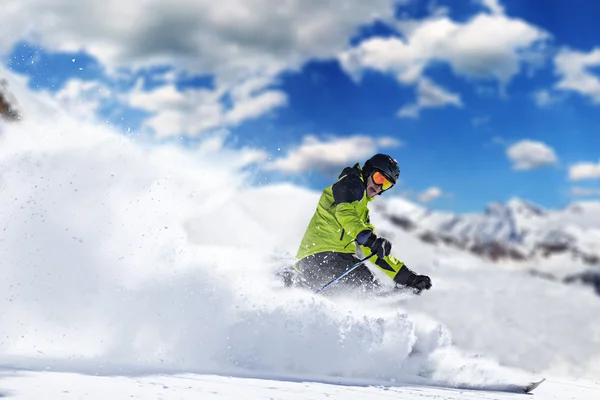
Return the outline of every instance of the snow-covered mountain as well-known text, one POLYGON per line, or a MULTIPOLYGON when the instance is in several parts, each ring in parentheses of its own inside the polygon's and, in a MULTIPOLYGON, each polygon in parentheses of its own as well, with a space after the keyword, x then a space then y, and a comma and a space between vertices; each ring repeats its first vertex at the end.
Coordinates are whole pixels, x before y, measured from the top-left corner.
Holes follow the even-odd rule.
POLYGON ((489 204, 483 212, 463 215, 433 211, 400 198, 393 198, 381 203, 379 210, 396 225, 431 244, 443 244, 474 253, 491 260, 542 261, 557 255, 568 255, 571 260, 590 265, 600 264, 600 202, 576 202, 561 210, 548 210, 523 200, 514 198, 505 203, 496 202, 489 204))

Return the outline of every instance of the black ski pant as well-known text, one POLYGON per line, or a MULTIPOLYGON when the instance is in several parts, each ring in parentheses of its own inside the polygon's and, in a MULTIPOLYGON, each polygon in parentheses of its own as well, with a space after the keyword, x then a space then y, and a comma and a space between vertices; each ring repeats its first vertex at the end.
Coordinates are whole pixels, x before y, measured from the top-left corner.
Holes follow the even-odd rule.
MULTIPOLYGON (((361 260, 353 254, 336 252, 322 252, 304 258, 297 262, 296 267, 301 273, 304 281, 310 288, 315 290, 319 289, 332 280, 345 272, 361 260)), ((350 287, 370 290, 379 286, 374 276, 367 266, 362 263, 361 265, 333 284, 327 291, 336 287, 350 287)))

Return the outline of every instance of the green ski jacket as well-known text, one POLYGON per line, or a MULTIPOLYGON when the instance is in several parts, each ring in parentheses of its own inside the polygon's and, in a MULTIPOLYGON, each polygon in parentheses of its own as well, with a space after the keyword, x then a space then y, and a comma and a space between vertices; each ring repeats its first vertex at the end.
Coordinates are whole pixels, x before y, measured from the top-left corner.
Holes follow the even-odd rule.
MULTIPOLYGON (((371 252, 369 248, 357 244, 355 240, 357 235, 364 230, 370 230, 375 234, 375 227, 370 223, 368 203, 374 199, 366 196, 366 186, 360 165, 358 163, 352 167, 345 168, 336 182, 323 190, 314 214, 301 241, 296 257, 299 260, 317 253, 329 252, 356 253, 358 245, 367 257, 371 252)), ((405 273, 399 274, 404 264, 393 256, 389 255, 380 260, 376 255, 369 259, 394 281, 403 282, 405 273)))

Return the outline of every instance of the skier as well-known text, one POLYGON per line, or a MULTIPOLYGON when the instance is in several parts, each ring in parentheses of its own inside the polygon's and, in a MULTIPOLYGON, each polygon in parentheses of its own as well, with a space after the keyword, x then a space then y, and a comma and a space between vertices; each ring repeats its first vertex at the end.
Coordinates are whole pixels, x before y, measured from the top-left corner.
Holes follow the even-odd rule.
MULTIPOLYGON (((370 260, 395 282, 395 288, 407 287, 414 288, 417 293, 432 288, 430 277, 416 274, 391 254, 392 245, 388 240, 377 235, 374 227, 370 222, 368 205, 375 197, 392 188, 398 179, 400 171, 396 160, 385 154, 376 154, 365 162, 362 169, 358 163, 351 167, 344 168, 337 181, 323 190, 314 214, 301 241, 296 257, 297 261, 293 267, 295 274, 284 274, 284 279, 287 286, 307 286, 312 289, 318 289, 346 271, 361 260, 355 255, 359 246, 365 256, 373 255, 370 260)), ((381 286, 367 265, 362 264, 335 283, 363 290, 371 290, 381 286)))

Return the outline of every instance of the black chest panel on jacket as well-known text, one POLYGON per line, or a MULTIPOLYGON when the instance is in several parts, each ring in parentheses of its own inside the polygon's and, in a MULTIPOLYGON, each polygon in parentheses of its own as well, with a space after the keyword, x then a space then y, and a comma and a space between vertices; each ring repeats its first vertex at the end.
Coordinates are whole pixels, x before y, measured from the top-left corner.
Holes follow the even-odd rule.
POLYGON ((353 167, 345 167, 339 177, 345 176, 340 180, 331 186, 334 199, 334 204, 338 204, 346 202, 351 203, 355 201, 359 201, 363 198, 366 187, 365 183, 361 180, 361 172, 357 164, 353 167))

